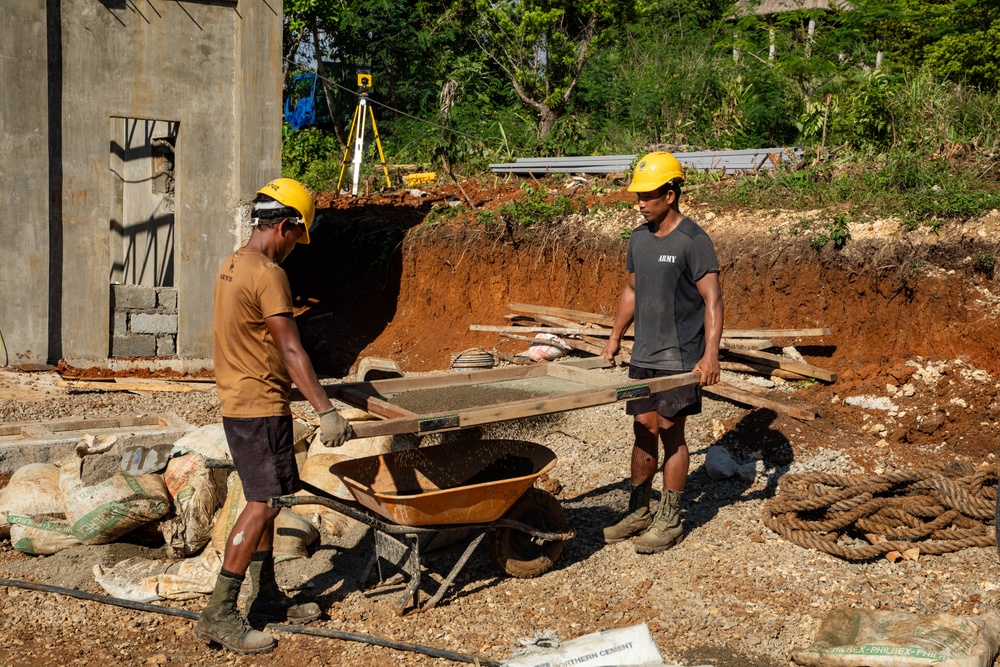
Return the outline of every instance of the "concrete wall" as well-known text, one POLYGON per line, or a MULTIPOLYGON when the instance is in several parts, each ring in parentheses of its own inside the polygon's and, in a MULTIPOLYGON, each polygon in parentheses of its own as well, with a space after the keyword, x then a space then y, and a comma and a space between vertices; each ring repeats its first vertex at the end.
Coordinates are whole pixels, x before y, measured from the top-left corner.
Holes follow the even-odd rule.
POLYGON ((5 239, 1 265, 0 326, 12 357, 33 361, 106 358, 110 351, 112 258, 120 255, 121 232, 112 225, 122 175, 111 172, 115 154, 120 162, 123 148, 117 138, 122 118, 177 122, 174 171, 173 274, 178 296, 177 356, 211 357, 213 278, 220 262, 236 246, 236 223, 240 202, 249 200, 257 188, 280 172, 281 2, 178 2, 106 0, 21 0, 0 29, 0 57, 0 79, 10 93, 2 103, 5 139, 9 134, 22 144, 0 152, 0 235, 15 242, 10 251, 5 239), (15 198, 20 208, 39 207, 37 224, 26 225, 21 212, 11 214, 11 178, 30 183, 15 198), (25 29, 43 35, 48 25, 48 39, 24 40, 25 29), (46 102, 60 111, 45 115, 46 102), (7 287, 17 284, 16 297, 7 287), (21 177, 26 168, 33 177, 21 177))
POLYGON ((11 364, 45 359, 48 351, 49 229, 48 184, 49 180, 46 66, 47 51, 45 0, 22 0, 5 4, 4 20, 0 24, 0 79, 6 92, 0 96, 0 246, 0 328, 7 350, 0 350, 0 365, 8 357, 11 364))

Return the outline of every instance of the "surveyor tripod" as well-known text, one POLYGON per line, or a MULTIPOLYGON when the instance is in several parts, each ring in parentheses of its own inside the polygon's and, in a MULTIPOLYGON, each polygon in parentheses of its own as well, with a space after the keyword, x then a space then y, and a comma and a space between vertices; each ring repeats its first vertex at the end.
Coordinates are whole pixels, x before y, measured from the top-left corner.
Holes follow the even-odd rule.
MULTIPOLYGON (((352 120, 350 134, 353 138, 352 173, 352 185, 351 196, 357 196, 361 164, 363 158, 367 119, 370 118, 372 131, 388 188, 392 188, 386 163, 379 136, 373 110, 368 102, 368 90, 372 84, 371 74, 358 74, 358 85, 362 88, 352 120)), ((341 190, 341 186, 351 150, 350 144, 345 151, 342 160, 342 166, 337 186, 338 194, 341 190)))

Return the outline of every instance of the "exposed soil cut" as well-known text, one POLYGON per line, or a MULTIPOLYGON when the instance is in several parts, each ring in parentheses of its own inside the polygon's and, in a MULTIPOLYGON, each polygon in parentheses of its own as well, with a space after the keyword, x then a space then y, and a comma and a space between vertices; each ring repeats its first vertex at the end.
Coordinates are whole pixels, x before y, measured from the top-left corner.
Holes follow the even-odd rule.
MULTIPOLYGON (((578 536, 569 542, 555 567, 537 579, 501 578, 477 551, 439 607, 421 615, 397 616, 400 587, 365 592, 359 577, 373 550, 372 538, 362 533, 323 541, 311 558, 281 565, 282 584, 318 599, 327 612, 322 627, 378 635, 504 660, 519 639, 552 629, 563 640, 599 630, 646 622, 668 663, 767 666, 787 665, 789 652, 808 643, 824 612, 844 606, 930 613, 978 614, 1000 607, 1000 565, 996 549, 978 548, 892 564, 884 559, 853 564, 787 543, 763 526, 760 510, 786 472, 815 471, 841 475, 878 474, 948 461, 996 465, 999 452, 1000 289, 985 257, 995 257, 1000 211, 934 233, 905 231, 894 219, 852 224, 846 246, 813 248, 798 224, 822 211, 747 214, 709 209, 693 195, 681 207, 711 234, 720 256, 727 328, 830 327, 830 337, 775 340, 777 346, 794 345, 809 363, 838 372, 835 384, 774 381, 774 393, 818 405, 822 417, 810 422, 710 399, 688 426, 692 463, 684 502, 687 539, 673 550, 652 556, 637 555, 628 542, 604 546, 598 532, 619 517, 629 498, 625 478, 633 426, 618 404, 481 429, 489 437, 531 439, 555 450, 560 463, 540 484, 556 494, 578 536), (757 475, 716 482, 704 467, 705 451, 718 443, 757 475)), ((612 314, 624 281, 625 236, 638 222, 635 212, 610 205, 630 198, 612 187, 612 194, 585 193, 589 203, 606 205, 604 212, 530 228, 509 220, 489 228, 464 223, 422 224, 432 207, 461 196, 454 187, 435 189, 426 197, 321 198, 328 219, 308 244, 287 261, 304 341, 317 368, 335 381, 347 376, 362 356, 392 357, 407 373, 447 368, 452 354, 476 346, 517 354, 529 344, 468 330, 469 324, 502 324, 512 301, 612 314)), ((327 664, 445 664, 429 658, 362 645, 285 635, 272 655, 236 657, 206 648, 192 638, 189 620, 154 617, 40 593, 0 589, 0 614, 10 621, 0 639, 0 663, 207 666, 221 663, 299 667, 327 664)), ((58 389, 46 375, 0 374, 0 421, 174 411, 198 425, 219 421, 217 400, 211 392, 150 396, 58 389)), ((87 572, 111 550, 79 547, 46 560, 24 556, 0 540, 0 574, 98 590, 87 572)), ((464 190, 488 211, 521 194, 515 183, 491 187, 469 182, 464 190)), ((481 404, 438 395, 432 407, 401 403, 418 413, 481 404)), ((428 568, 444 577, 458 554, 447 550, 428 556, 428 568)), ((625 377, 622 369, 606 370, 610 384, 625 377)), ((198 610, 204 599, 171 605, 198 610)), ((486 403, 520 398, 507 393, 486 403)))

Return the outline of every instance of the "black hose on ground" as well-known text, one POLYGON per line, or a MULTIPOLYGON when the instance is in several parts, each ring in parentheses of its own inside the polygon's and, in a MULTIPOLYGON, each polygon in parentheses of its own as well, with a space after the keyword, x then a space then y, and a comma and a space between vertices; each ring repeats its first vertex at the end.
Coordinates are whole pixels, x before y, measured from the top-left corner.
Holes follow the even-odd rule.
MULTIPOLYGON (((418 653, 437 658, 442 658, 458 662, 482 665, 486 667, 501 667, 501 663, 489 659, 479 658, 466 654, 405 642, 401 642, 363 634, 327 629, 271 623, 265 629, 297 634, 330 638, 364 643, 402 651, 418 653)), ((57 586, 0 578, 0 586, 4 586, 64 595, 80 599, 141 611, 180 617, 196 621, 199 616, 196 612, 134 601, 57 586)))

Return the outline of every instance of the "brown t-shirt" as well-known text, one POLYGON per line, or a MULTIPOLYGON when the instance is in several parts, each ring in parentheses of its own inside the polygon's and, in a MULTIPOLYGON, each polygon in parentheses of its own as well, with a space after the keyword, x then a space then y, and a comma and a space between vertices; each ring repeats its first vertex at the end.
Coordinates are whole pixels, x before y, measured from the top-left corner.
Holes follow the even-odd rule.
POLYGON ((223 416, 241 418, 289 415, 290 376, 264 321, 266 317, 293 312, 291 291, 284 269, 259 251, 241 248, 227 258, 220 268, 214 287, 214 362, 216 383, 223 416))

